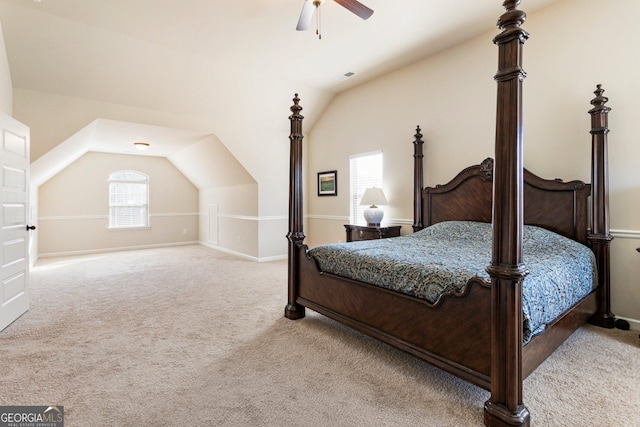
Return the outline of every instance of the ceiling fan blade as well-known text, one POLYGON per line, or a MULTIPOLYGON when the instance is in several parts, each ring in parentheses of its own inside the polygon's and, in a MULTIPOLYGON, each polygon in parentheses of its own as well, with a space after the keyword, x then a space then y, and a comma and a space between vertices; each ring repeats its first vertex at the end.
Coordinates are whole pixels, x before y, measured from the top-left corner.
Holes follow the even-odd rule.
POLYGON ((304 31, 308 29, 313 16, 313 14, 315 7, 312 0, 305 0, 299 19, 296 30, 300 31, 304 31))
POLYGON ((373 10, 364 5, 356 0, 334 0, 334 1, 347 9, 361 18, 365 20, 369 18, 373 14, 373 10))

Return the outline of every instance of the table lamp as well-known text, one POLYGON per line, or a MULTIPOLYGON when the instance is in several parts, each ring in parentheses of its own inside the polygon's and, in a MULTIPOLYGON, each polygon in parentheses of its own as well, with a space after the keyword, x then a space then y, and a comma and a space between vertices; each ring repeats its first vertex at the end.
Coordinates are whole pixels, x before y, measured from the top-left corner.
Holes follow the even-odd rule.
POLYGON ((368 226, 372 226, 379 227, 384 214, 383 210, 376 205, 386 205, 388 202, 381 188, 373 187, 366 189, 361 201, 359 205, 370 205, 364 212, 364 216, 368 226))

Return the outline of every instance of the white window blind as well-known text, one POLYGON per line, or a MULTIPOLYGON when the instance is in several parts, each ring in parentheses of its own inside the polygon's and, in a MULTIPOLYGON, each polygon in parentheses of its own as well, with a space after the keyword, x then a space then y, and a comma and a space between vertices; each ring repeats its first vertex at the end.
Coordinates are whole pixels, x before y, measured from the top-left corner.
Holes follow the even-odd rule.
POLYGON ((382 187, 383 155, 381 151, 356 155, 350 157, 350 177, 351 197, 350 218, 351 224, 356 224, 367 225, 363 215, 367 206, 360 206, 360 202, 366 189, 372 187, 382 187))
POLYGON ((149 227, 148 197, 149 181, 148 176, 139 172, 133 171, 117 171, 109 174, 109 228, 124 228, 149 227))

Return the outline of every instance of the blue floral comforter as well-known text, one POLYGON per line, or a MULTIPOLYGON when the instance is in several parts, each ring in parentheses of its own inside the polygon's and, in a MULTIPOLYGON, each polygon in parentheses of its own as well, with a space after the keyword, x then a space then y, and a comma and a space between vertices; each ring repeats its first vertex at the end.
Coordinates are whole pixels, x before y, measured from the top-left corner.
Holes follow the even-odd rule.
MULTIPOLYGON (((492 224, 466 221, 450 221, 436 224, 413 234, 389 239, 323 245, 310 250, 311 255, 316 259, 321 270, 417 297, 435 304, 444 292, 455 291, 461 292, 470 278, 479 277, 490 283, 490 278, 486 270, 491 262, 492 248, 492 224)), ((531 337, 543 331, 546 325, 589 294, 597 285, 597 272, 595 258, 591 250, 579 243, 542 228, 525 225, 523 232, 523 262, 530 272, 524 279, 523 285, 524 343, 528 342, 531 337)))

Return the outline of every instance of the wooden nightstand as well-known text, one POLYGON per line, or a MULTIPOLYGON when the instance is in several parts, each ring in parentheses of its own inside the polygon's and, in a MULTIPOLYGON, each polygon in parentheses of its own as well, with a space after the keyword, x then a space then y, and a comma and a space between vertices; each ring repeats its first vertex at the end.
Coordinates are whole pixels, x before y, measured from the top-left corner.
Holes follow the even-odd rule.
POLYGON ((344 226, 346 230, 346 242, 356 241, 380 239, 400 236, 401 226, 387 226, 383 227, 365 226, 346 224, 344 226))

